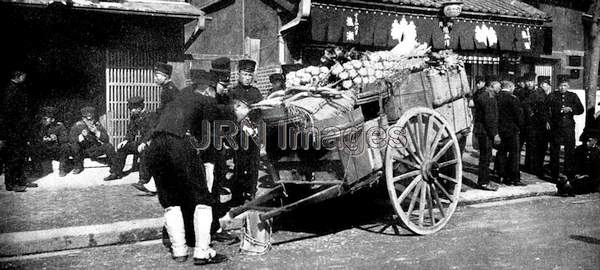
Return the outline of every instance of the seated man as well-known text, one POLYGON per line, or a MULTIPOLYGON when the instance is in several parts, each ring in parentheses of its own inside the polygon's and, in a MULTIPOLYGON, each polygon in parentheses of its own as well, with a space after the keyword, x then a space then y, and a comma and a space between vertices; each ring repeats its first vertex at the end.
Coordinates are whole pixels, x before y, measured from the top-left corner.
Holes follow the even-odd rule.
POLYGON ((70 151, 74 161, 74 167, 73 174, 79 174, 83 169, 83 161, 85 157, 95 159, 103 155, 106 155, 110 169, 110 175, 104 179, 118 178, 122 175, 122 171, 119 170, 115 162, 115 153, 114 146, 109 142, 109 138, 105 129, 95 118, 95 108, 87 106, 81 109, 82 119, 74 124, 71 128, 69 135, 70 141, 70 151))
MULTIPOLYGON (((128 99, 128 108, 130 112, 130 118, 128 126, 128 130, 124 140, 117 146, 117 153, 115 157, 115 163, 117 167, 117 171, 122 171, 127 155, 134 154, 134 164, 136 164, 136 160, 139 152, 140 163, 139 161, 139 182, 133 186, 137 188, 142 187, 143 191, 148 191, 142 186, 150 181, 150 176, 145 161, 145 153, 142 149, 145 145, 148 140, 147 136, 153 125, 153 117, 152 113, 144 110, 144 98, 139 96, 135 96, 128 99), (138 152, 138 148, 143 151, 138 152), (143 144, 144 146, 138 147, 143 144)), ((104 179, 107 180, 113 180, 117 178, 104 179)))
POLYGON ((566 195, 590 193, 600 191, 600 148, 598 144, 600 137, 600 132, 596 130, 588 130, 583 139, 585 139, 584 143, 576 148, 574 154, 575 176, 573 180, 557 184, 558 192, 559 195, 566 195))
POLYGON ((54 107, 49 106, 41 108, 41 122, 34 141, 32 144, 31 159, 39 173, 44 174, 42 163, 45 161, 58 160, 60 164, 59 167, 59 176, 64 177, 67 173, 66 165, 69 157, 68 133, 64 124, 55 120, 55 116, 57 109, 54 107))

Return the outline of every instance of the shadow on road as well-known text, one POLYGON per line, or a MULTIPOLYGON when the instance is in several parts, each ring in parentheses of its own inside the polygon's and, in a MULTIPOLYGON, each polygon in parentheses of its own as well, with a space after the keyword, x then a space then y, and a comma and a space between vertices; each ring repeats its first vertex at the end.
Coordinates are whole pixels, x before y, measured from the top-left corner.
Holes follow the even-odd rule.
POLYGON ((600 245, 600 239, 595 238, 581 235, 570 235, 570 237, 571 239, 587 243, 591 244, 600 245))

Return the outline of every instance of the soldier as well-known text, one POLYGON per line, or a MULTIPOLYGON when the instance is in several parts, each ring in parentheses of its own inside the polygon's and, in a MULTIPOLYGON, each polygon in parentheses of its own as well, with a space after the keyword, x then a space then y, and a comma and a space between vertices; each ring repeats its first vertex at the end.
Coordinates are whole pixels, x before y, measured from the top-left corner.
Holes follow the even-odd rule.
POLYGON ((7 191, 25 192, 27 187, 37 187, 36 183, 27 183, 24 173, 24 165, 26 156, 27 134, 30 134, 32 129, 31 121, 28 118, 30 114, 28 96, 27 90, 25 86, 25 82, 27 75, 25 71, 21 69, 17 69, 12 72, 11 79, 4 91, 0 108, 0 156, 6 167, 5 176, 5 187, 7 191))
POLYGON ((282 74, 278 73, 274 74, 272 74, 269 76, 269 80, 271 84, 272 88, 268 90, 268 94, 270 94, 276 91, 285 89, 285 79, 282 74))
MULTIPOLYGON (((68 143, 69 141, 68 133, 67 129, 62 122, 56 122, 55 116, 57 109, 54 107, 49 106, 41 108, 41 121, 36 141, 32 143, 32 149, 31 154, 33 163, 35 164, 37 168, 42 168, 42 161, 53 160, 59 160, 59 176, 62 177, 66 176, 67 172, 67 164, 70 152, 68 143)), ((42 175, 45 172, 41 171, 42 175)))
POLYGON ((524 167, 524 171, 533 172, 533 164, 535 149, 536 146, 532 136, 533 130, 533 125, 535 125, 530 117, 532 114, 531 110, 531 106, 526 102, 530 101, 530 97, 535 91, 535 82, 536 74, 532 73, 528 73, 524 75, 525 84, 525 88, 521 88, 519 92, 515 92, 515 94, 521 103, 524 115, 524 124, 520 130, 520 137, 522 138, 519 149, 522 149, 523 145, 526 144, 526 154, 524 167))
POLYGON ((528 98, 525 103, 527 108, 525 111, 529 114, 529 126, 530 132, 529 134, 530 140, 527 144, 534 150, 530 161, 532 172, 536 174, 540 179, 544 179, 544 161, 551 135, 550 132, 549 113, 549 109, 546 102, 548 97, 552 91, 550 85, 547 81, 542 81, 539 85, 540 87, 532 94, 528 98))
POLYGON ((520 181, 519 164, 519 128, 522 126, 523 120, 521 105, 517 97, 513 95, 514 87, 514 83, 507 81, 501 81, 501 87, 502 89, 496 97, 498 109, 498 115, 502 116, 498 118, 498 129, 501 141, 497 156, 498 164, 496 164, 500 172, 499 176, 504 178, 502 182, 507 185, 524 186, 525 184, 520 181))
POLYGON ((567 180, 572 180, 574 176, 573 152, 575 145, 575 126, 574 115, 581 115, 584 111, 583 105, 575 93, 569 92, 569 86, 567 78, 564 77, 559 80, 558 90, 551 93, 548 98, 549 114, 551 132, 552 136, 550 146, 550 156, 551 178, 557 182, 564 182, 564 179, 559 179, 559 158, 560 146, 564 145, 564 167, 567 180))
MULTIPOLYGON (((574 157, 575 161, 575 176, 574 180, 570 183, 573 189, 573 192, 578 194, 585 193, 596 192, 600 191, 600 147, 598 143, 600 139, 600 131, 596 130, 588 130, 582 144, 575 149, 574 157)), ((560 188, 558 192, 562 191, 560 188)))
POLYGON ((104 178, 104 180, 110 180, 122 177, 122 173, 115 161, 115 157, 116 153, 113 145, 109 142, 109 138, 105 129, 95 118, 95 108, 87 106, 81 109, 82 119, 74 124, 71 128, 69 133, 70 143, 70 152, 73 157, 74 167, 73 174, 80 174, 83 170, 83 161, 86 156, 94 159, 106 154, 110 168, 110 175, 104 178))
POLYGON ((170 78, 172 74, 172 66, 165 63, 159 62, 155 64, 154 71, 154 79, 155 83, 161 87, 160 96, 160 104, 156 111, 156 112, 160 114, 166 105, 175 99, 179 92, 179 90, 171 80, 170 78))
POLYGON ((231 70, 231 66, 230 59, 226 57, 222 57, 215 59, 211 62, 211 68, 210 72, 216 76, 217 82, 215 86, 217 103, 221 104, 230 104, 228 93, 228 88, 230 81, 231 70))
POLYGON ((479 154, 478 184, 483 190, 495 191, 499 188, 490 182, 489 167, 492 151, 492 143, 500 143, 500 138, 498 134, 498 110, 496 101, 492 87, 492 82, 488 82, 488 84, 475 99, 475 109, 476 113, 474 117, 474 133, 478 139, 480 153, 479 154))
POLYGON ((210 121, 219 119, 228 120, 242 119, 247 113, 249 108, 238 105, 231 106, 215 104, 213 100, 205 96, 195 94, 191 91, 185 91, 171 103, 166 105, 151 135, 151 141, 148 147, 147 158, 150 171, 156 182, 159 202, 165 209, 165 226, 170 240, 173 259, 179 262, 187 261, 187 247, 185 233, 184 219, 182 209, 189 208, 194 209, 193 224, 195 240, 193 256, 195 264, 200 265, 221 262, 227 260, 226 256, 219 254, 209 246, 210 242, 210 230, 213 217, 211 207, 214 203, 214 199, 208 191, 203 161, 197 150, 193 145, 188 134, 197 138, 205 137, 202 123, 206 120, 210 121))
MULTIPOLYGON (((151 180, 145 160, 145 151, 137 152, 141 144, 147 144, 149 133, 154 124, 154 113, 144 110, 144 98, 139 96, 135 96, 128 99, 128 103, 127 105, 130 112, 130 117, 126 135, 124 139, 117 147, 117 151, 114 160, 116 172, 122 172, 128 154, 134 154, 134 164, 132 170, 135 170, 137 165, 139 172, 139 182, 132 184, 135 188, 145 192, 150 192, 143 186, 151 180), (138 164, 137 162, 138 154, 140 160, 138 164)), ((104 180, 108 181, 119 179, 110 177, 104 180)), ((123 176, 118 174, 116 176, 118 177, 123 176)))
MULTIPOLYGON (((241 204, 246 200, 250 200, 255 196, 258 174, 260 147, 252 140, 244 150, 242 146, 234 153, 235 179, 232 192, 233 198, 232 200, 234 204, 241 204)), ((231 89, 229 96, 232 99, 237 99, 249 105, 255 104, 263 99, 263 97, 259 90, 251 85, 253 81, 256 63, 251 60, 239 60, 239 74, 238 85, 231 89)), ((251 115, 246 123, 255 121, 254 117, 251 115)))

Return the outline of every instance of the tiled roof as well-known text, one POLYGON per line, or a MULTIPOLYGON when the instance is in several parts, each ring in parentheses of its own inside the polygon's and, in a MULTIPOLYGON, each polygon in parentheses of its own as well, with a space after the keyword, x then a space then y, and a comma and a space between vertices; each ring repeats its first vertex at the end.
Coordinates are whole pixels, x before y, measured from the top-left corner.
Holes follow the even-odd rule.
MULTIPOLYGON (((490 15, 504 16, 519 17, 525 19, 545 20, 549 17, 545 13, 528 4, 515 0, 463 0, 463 11, 490 15)), ((444 2, 448 2, 448 0, 363 0, 363 2, 371 2, 395 5, 409 7, 415 7, 434 8, 439 9, 444 2)), ((340 0, 344 2, 355 2, 352 0, 340 0)))

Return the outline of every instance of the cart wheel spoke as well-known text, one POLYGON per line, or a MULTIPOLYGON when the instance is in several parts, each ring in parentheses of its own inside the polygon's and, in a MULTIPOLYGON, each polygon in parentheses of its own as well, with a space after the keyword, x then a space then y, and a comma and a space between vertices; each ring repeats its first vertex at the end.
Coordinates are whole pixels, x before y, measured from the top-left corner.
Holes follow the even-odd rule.
POLYGON ((447 198, 452 202, 454 202, 453 195, 452 197, 441 184, 436 180, 434 182, 435 184, 446 197, 447 198))
POLYGON ((408 160, 397 151, 394 149, 392 154, 392 158, 393 160, 404 164, 416 169, 420 169, 421 167, 421 166, 414 162, 412 162, 408 160))
POLYGON ((423 157, 422 153, 420 153, 419 149, 419 145, 417 142, 417 135, 415 131, 411 128, 411 124, 409 123, 407 123, 406 128, 407 128, 408 136, 409 136, 415 151, 414 151, 416 155, 419 159, 420 160, 419 163, 422 163, 423 157))
POLYGON ((451 160, 439 163, 439 167, 441 168, 446 167, 452 165, 454 165, 458 163, 458 159, 455 159, 451 160))
POLYGON ((427 193, 427 205, 431 223, 431 226, 435 225, 436 222, 435 221, 433 210, 434 207, 432 197, 432 191, 429 185, 426 185, 427 193))
POLYGON ((398 176, 394 177, 394 182, 396 182, 412 177, 422 174, 420 170, 413 170, 415 171, 411 171, 398 176))
POLYGON ((443 218, 444 217, 446 216, 445 213, 444 208, 442 202, 441 203, 438 193, 437 195, 437 190, 435 187, 435 185, 431 185, 430 187, 432 190, 432 192, 431 192, 433 195, 437 206, 443 218))
POLYGON ((444 146, 440 149, 432 159, 434 161, 438 161, 450 148, 451 147, 452 147, 454 142, 452 140, 448 140, 444 146))
POLYGON ((409 217, 411 215, 414 209, 414 207, 416 203, 418 195, 420 192, 421 187, 422 189, 423 183, 424 182, 419 182, 417 186, 413 192, 412 196, 407 213, 409 217))
POLYGON ((425 124, 423 138, 423 145, 422 147, 424 151, 426 156, 429 156, 431 151, 430 146, 428 139, 429 139, 429 134, 432 121, 431 117, 428 117, 426 122, 425 124))
POLYGON ((419 219, 419 226, 423 226, 424 218, 425 214, 426 194, 427 185, 423 185, 421 189, 420 199, 419 206, 419 214, 420 212, 419 219))
POLYGON ((427 154, 425 144, 425 133, 423 120, 423 116, 424 115, 421 114, 417 115, 417 122, 415 123, 418 136, 417 135, 417 140, 419 144, 419 148, 421 149, 422 155, 424 158, 427 154))
POLYGON ((454 183, 458 183, 459 182, 455 179, 451 177, 441 173, 440 172, 439 177, 443 179, 454 183))

